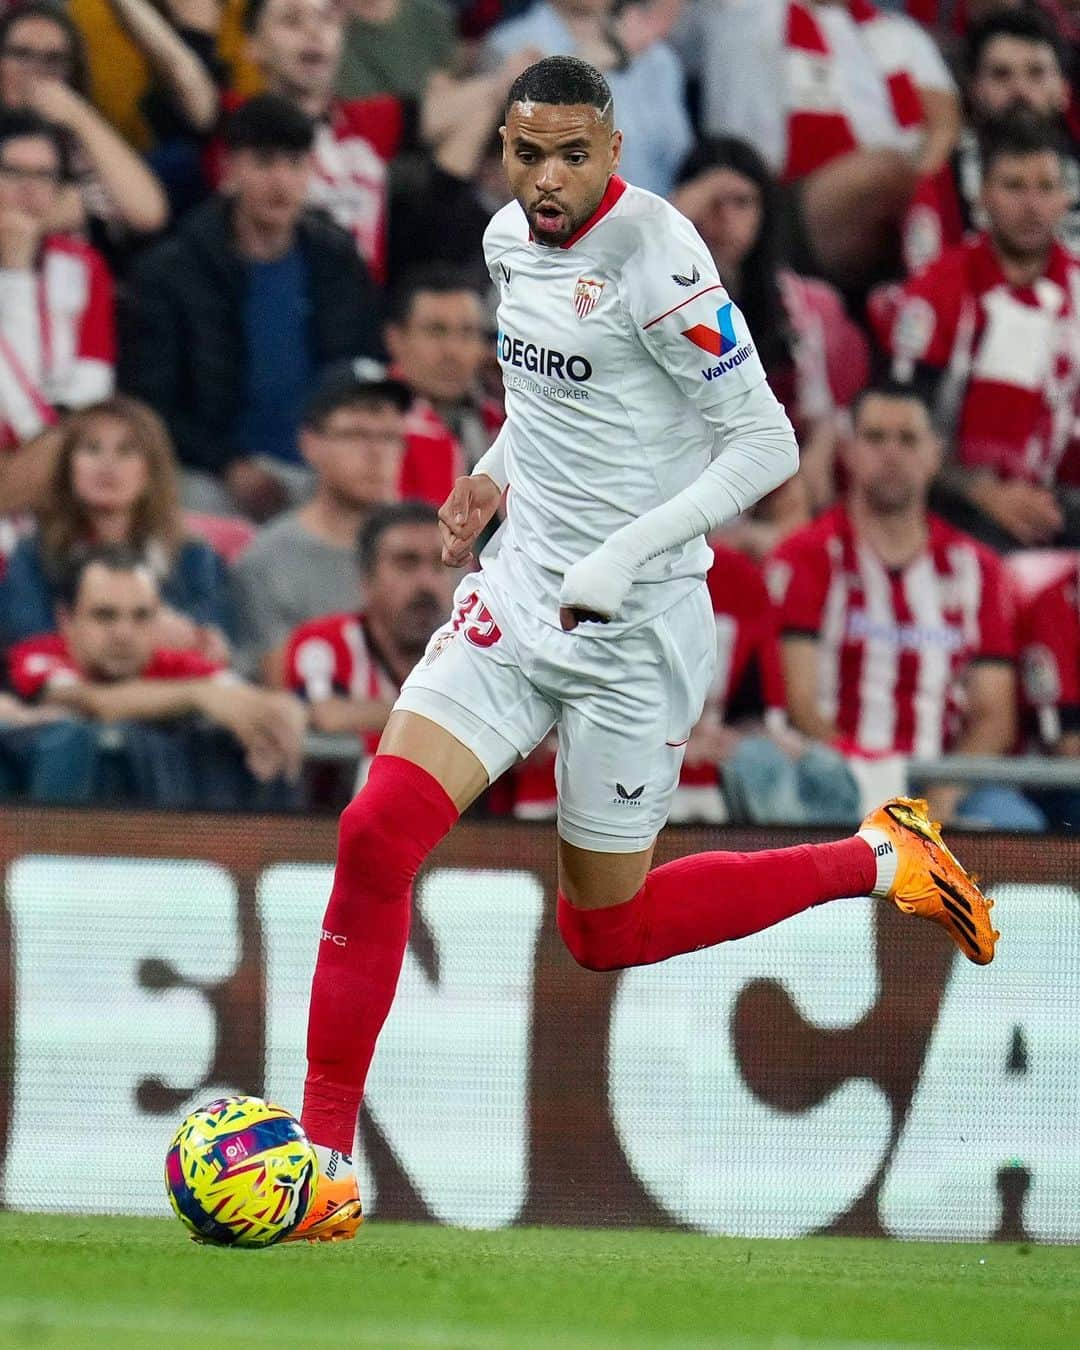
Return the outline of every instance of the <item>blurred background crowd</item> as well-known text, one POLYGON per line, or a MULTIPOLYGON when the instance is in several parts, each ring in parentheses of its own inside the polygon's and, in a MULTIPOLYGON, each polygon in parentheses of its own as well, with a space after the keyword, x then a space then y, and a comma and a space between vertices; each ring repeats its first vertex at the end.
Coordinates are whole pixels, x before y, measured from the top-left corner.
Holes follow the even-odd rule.
MULTIPOLYGON (((673 201, 697 226, 748 323, 801 442, 800 474, 712 543, 718 670, 708 706, 688 745, 677 819, 842 824, 904 781, 906 762, 956 755, 1080 755, 1080 0, 251 0, 23 0, 0 13, 0 794, 10 800, 274 809, 339 808, 357 773, 311 753, 322 732, 358 738, 361 775, 402 680, 448 612, 458 576, 442 568, 435 508, 492 441, 504 416, 482 230, 506 197, 497 131, 514 77, 544 54, 577 54, 606 72, 625 139, 624 177, 673 201)), ((1020 792, 1004 774, 979 785, 936 783, 932 803, 942 819, 1019 830, 1080 827, 1080 792, 1020 792)), ((525 819, 554 814, 553 748, 545 745, 486 796, 479 809, 525 819)))

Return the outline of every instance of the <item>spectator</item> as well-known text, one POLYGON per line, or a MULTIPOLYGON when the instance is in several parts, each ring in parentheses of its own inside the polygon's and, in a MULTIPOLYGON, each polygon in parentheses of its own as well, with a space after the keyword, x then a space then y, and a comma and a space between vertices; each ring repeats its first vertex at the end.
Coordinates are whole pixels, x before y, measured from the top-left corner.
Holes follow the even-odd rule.
POLYGON ((503 409, 479 389, 479 373, 487 351, 489 327, 485 304, 463 270, 437 263, 411 271, 391 296, 385 340, 394 363, 394 373, 407 385, 413 396, 408 422, 409 451, 402 486, 403 497, 419 497, 441 506, 459 473, 468 473, 492 443, 503 421, 503 409))
POLYGON ((115 348, 112 286, 104 261, 94 249, 71 236, 51 231, 68 165, 61 133, 33 112, 0 112, 0 439, 6 449, 37 435, 56 421, 58 408, 81 408, 107 395, 112 389, 115 348))
POLYGON ((37 531, 22 540, 11 557, 0 590, 0 633, 8 644, 56 628, 55 602, 76 551, 99 545, 126 545, 135 551, 154 576, 162 592, 155 641, 162 647, 197 650, 214 661, 228 659, 225 567, 207 544, 184 535, 178 497, 176 466, 168 435, 158 416, 133 399, 116 396, 72 416, 61 429, 59 448, 46 497, 39 511, 37 531))
POLYGON ((122 260, 134 237, 160 231, 168 221, 168 203, 159 181, 134 150, 121 139, 89 101, 86 60, 81 34, 64 8, 47 0, 26 0, 0 16, 0 105, 9 110, 31 111, 64 130, 72 145, 72 167, 77 180, 55 203, 54 228, 89 231, 91 240, 115 264, 122 260))
POLYGON ((361 785, 402 682, 423 654, 431 636, 448 615, 457 575, 442 564, 437 511, 425 502, 405 501, 376 509, 361 526, 357 546, 362 589, 362 610, 336 614, 303 623, 290 637, 285 660, 286 684, 309 703, 311 727, 324 732, 357 734, 365 747, 358 780, 361 785))
POLYGON ((785 184, 786 254, 800 271, 823 274, 843 286, 862 286, 894 258, 898 228, 919 174, 934 174, 950 155, 960 126, 959 105, 951 78, 931 37, 904 15, 883 13, 867 0, 757 0, 751 5, 725 0, 703 0, 689 9, 679 39, 687 65, 702 80, 703 124, 710 134, 733 134, 752 142, 785 184))
MULTIPOLYGON (((1080 569, 1074 559, 1062 576, 1035 596, 1021 612, 1021 671, 1025 705, 1035 714, 1037 739, 1052 754, 1071 759, 1080 757, 1080 569)), ((1039 801, 1054 825, 1080 831, 1080 794, 1074 789, 1060 789, 1039 793, 1039 801)))
POLYGON ((904 254, 908 271, 913 274, 938 258, 945 249, 959 244, 970 232, 987 228, 988 222, 981 205, 982 180, 979 141, 1001 118, 1021 115, 1052 120, 1058 126, 1065 151, 1063 158, 1069 206, 1062 224, 1062 239, 1073 252, 1080 250, 1080 149, 1069 133, 1065 118, 1070 92, 1052 32, 1036 13, 1011 11, 992 16, 971 30, 966 43, 967 98, 972 124, 963 131, 953 154, 937 173, 920 180, 904 225, 904 254))
POLYGON ((800 442, 800 472, 724 536, 757 558, 763 556, 790 529, 808 520, 833 499, 834 457, 839 426, 838 410, 846 407, 865 384, 869 374, 869 350, 863 334, 846 315, 841 297, 829 284, 800 276, 780 264, 777 239, 775 184, 763 160, 749 144, 733 138, 710 138, 699 143, 680 167, 673 203, 694 223, 712 255, 723 282, 747 318, 772 387, 792 420, 800 442))
POLYGON ((403 108, 396 98, 344 99, 333 95, 342 53, 345 17, 334 0, 251 0, 246 13, 250 53, 264 77, 266 89, 292 101, 315 121, 314 162, 308 201, 325 208, 337 223, 350 232, 373 274, 381 280, 385 276, 387 175, 386 164, 400 148, 403 130, 403 108))
POLYGON ((296 436, 304 402, 321 368, 335 360, 372 352, 377 344, 376 295, 350 236, 319 214, 305 211, 312 170, 313 123, 289 101, 262 94, 232 112, 225 122, 227 176, 224 191, 185 218, 175 235, 141 258, 132 278, 130 306, 122 336, 122 385, 155 408, 170 428, 182 466, 184 501, 193 509, 266 519, 308 489, 308 476, 300 460, 296 436))
POLYGON ((492 59, 504 62, 526 47, 545 55, 574 55, 588 61, 604 72, 613 95, 616 125, 626 134, 619 172, 630 182, 661 195, 669 193, 677 167, 693 142, 693 132, 686 109, 684 74, 680 60, 664 39, 673 22, 679 6, 660 2, 648 7, 631 3, 615 14, 614 0, 538 0, 523 15, 498 26, 487 35, 487 48, 492 59))
POLYGON ((299 771, 304 713, 291 696, 250 688, 203 655, 157 647, 159 595, 154 577, 136 552, 115 545, 92 551, 73 569, 63 595, 59 633, 31 638, 10 652, 10 682, 22 700, 63 708, 72 719, 4 738, 7 757, 19 762, 33 800, 88 802, 123 800, 174 808, 280 804, 284 779, 295 779, 299 771), (204 730, 194 719, 201 718, 229 735, 204 730), (109 724, 110 737, 101 736, 101 724, 109 724), (274 790, 257 793, 256 782, 274 790))
POLYGON ((272 684, 281 684, 285 643, 291 631, 304 621, 340 611, 342 597, 355 595, 360 584, 356 556, 356 532, 375 508, 397 500, 405 447, 405 413, 411 400, 407 389, 373 362, 359 362, 326 370, 310 398, 300 435, 301 450, 315 477, 314 496, 305 506, 285 514, 263 530, 240 558, 234 570, 234 607, 240 631, 239 668, 272 684))
POLYGON ((990 228, 950 251, 896 294, 876 297, 871 308, 880 336, 893 353, 895 374, 903 380, 916 380, 936 397, 939 417, 955 438, 955 454, 941 481, 941 507, 956 524, 999 549, 1036 545, 1080 543, 1080 498, 1076 486, 1080 397, 1080 263, 1054 239, 1065 209, 1062 162, 1050 130, 1023 120, 1009 124, 985 149, 982 200, 990 228))
POLYGON ((457 51, 453 13, 441 0, 347 0, 345 7, 347 21, 343 56, 337 79, 337 91, 346 100, 389 94, 416 103, 423 97, 429 77, 435 72, 448 70, 456 63, 457 51))
MULTIPOLYGON (((992 552, 927 511, 927 493, 939 463, 941 449, 926 406, 914 391, 898 385, 865 391, 856 405, 854 435, 843 456, 849 481, 846 501, 781 544, 767 566, 766 581, 780 612, 782 651, 789 715, 796 730, 845 753, 870 797, 887 774, 903 780, 903 757, 934 758, 943 753, 1001 755, 1011 752, 1016 738, 1015 635, 1012 596, 1003 565, 992 552)), ((928 793, 935 817, 1012 829, 1042 828, 1041 814, 1005 785, 983 787, 967 795, 953 785, 937 785, 928 793)))

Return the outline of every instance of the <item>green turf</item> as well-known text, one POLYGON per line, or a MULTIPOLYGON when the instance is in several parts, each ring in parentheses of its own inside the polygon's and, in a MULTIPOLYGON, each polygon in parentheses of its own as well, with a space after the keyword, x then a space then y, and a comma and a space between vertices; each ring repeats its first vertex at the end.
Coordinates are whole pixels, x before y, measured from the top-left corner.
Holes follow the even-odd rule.
POLYGON ((1080 1347, 1080 1248, 915 1244, 832 1239, 769 1242, 650 1232, 517 1229, 488 1234, 433 1227, 370 1224, 353 1243, 244 1252, 198 1247, 171 1221, 0 1215, 0 1346, 109 1350, 240 1347, 459 1347, 463 1350, 517 1350, 521 1347, 636 1350, 640 1347, 801 1350, 805 1347, 1027 1347, 1037 1350, 1080 1347))

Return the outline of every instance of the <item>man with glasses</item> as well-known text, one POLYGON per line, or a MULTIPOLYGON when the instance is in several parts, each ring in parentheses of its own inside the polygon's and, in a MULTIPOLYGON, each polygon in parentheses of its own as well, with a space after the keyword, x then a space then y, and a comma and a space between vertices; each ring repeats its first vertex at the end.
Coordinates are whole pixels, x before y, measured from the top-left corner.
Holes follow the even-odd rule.
POLYGON ((362 360, 330 367, 318 381, 305 409, 298 446, 315 479, 312 500, 268 525, 239 559, 234 574, 234 610, 241 626, 236 662, 245 674, 259 675, 274 684, 281 682, 285 644, 291 632, 305 621, 338 612, 344 602, 357 594, 361 581, 356 552, 357 532, 374 509, 397 500, 405 446, 405 412, 410 401, 407 389, 375 362, 362 360))
POLYGON ((112 283, 102 257, 90 246, 70 236, 52 231, 58 200, 69 173, 66 146, 60 131, 31 112, 0 112, 0 444, 9 450, 39 434, 56 421, 59 409, 84 407, 106 397, 113 388, 115 349, 112 283))

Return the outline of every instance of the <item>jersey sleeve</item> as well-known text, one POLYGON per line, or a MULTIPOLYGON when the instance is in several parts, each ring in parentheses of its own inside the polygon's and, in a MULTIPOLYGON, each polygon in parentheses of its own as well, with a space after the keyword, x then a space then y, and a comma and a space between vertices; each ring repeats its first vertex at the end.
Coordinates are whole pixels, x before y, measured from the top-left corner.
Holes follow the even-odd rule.
POLYGON ((987 550, 980 553, 982 576, 982 594, 979 612, 979 645, 972 659, 980 660, 1013 662, 1017 652, 1017 631, 1015 594, 1010 577, 1001 561, 987 550))
POLYGON ((346 668, 347 651, 334 632, 329 631, 324 623, 301 625, 290 637, 286 653, 285 668, 287 687, 311 704, 324 701, 336 695, 347 697, 350 685, 349 672, 346 668))
POLYGON ((50 684, 77 684, 81 678, 75 665, 55 640, 43 641, 37 637, 17 644, 10 651, 8 657, 9 680, 14 691, 23 701, 32 702, 38 700, 50 684))
POLYGON ((699 409, 714 409, 764 383, 765 373, 743 315, 728 296, 706 246, 689 221, 672 211, 667 217, 648 224, 644 240, 623 271, 620 292, 624 306, 649 354, 699 409))
POLYGON ((1069 601, 1075 587, 1070 581, 1057 583, 1036 595, 1022 612, 1020 621, 1021 677, 1025 701, 1038 712, 1054 708, 1060 715, 1060 730, 1071 731, 1080 730, 1080 614, 1075 603, 1069 601))
POLYGON ((766 587, 776 611, 777 628, 780 636, 817 637, 828 593, 830 570, 824 547, 815 547, 810 540, 801 540, 797 535, 786 541, 765 561, 764 572, 766 587))

